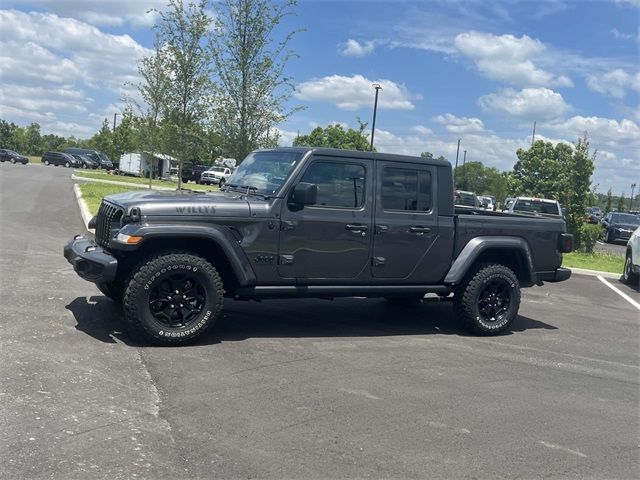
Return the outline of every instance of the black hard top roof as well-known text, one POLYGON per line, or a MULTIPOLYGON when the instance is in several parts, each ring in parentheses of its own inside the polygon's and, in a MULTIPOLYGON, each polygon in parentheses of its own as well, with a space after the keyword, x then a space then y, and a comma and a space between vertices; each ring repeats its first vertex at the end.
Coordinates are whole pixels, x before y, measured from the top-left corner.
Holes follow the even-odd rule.
POLYGON ((374 152, 347 150, 330 148, 314 147, 282 147, 273 149, 264 149, 259 151, 269 151, 296 152, 304 155, 311 152, 315 155, 344 158, 355 158, 402 162, 406 162, 419 163, 437 166, 442 166, 451 167, 450 162, 436 159, 429 159, 413 156, 401 155, 378 152, 374 152))

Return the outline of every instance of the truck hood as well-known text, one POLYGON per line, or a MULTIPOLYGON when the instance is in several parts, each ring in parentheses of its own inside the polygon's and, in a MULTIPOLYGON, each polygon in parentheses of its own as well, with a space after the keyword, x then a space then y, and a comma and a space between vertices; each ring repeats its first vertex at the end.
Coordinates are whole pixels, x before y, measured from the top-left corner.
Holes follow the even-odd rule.
POLYGON ((138 207, 142 216, 207 216, 230 217, 249 217, 251 212, 248 201, 241 195, 235 192, 204 192, 182 191, 157 191, 141 190, 112 195, 105 198, 109 202, 121 206, 125 209, 125 214, 129 216, 131 208, 138 207))

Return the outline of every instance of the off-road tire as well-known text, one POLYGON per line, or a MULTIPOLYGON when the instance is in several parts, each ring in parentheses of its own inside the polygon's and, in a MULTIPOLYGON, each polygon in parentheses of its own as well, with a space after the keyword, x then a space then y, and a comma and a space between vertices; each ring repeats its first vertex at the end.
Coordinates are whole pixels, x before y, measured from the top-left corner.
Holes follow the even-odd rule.
POLYGON ((124 291, 122 282, 110 282, 108 283, 97 283, 96 285, 102 294, 116 303, 122 304, 124 291))
POLYGON ((457 318, 461 320, 466 328, 474 333, 482 335, 495 335, 507 330, 517 316, 521 296, 519 282, 513 271, 504 265, 496 264, 485 264, 480 267, 461 284, 454 295, 454 308, 457 318), (495 322, 485 320, 480 313, 478 304, 480 296, 488 284, 494 281, 505 282, 508 286, 507 291, 509 295, 509 305, 503 317, 495 322))
POLYGON ((188 252, 172 251, 159 254, 138 266, 132 273, 124 293, 123 302, 124 316, 128 324, 129 330, 132 335, 157 345, 179 345, 189 343, 214 325, 223 307, 223 283, 216 269, 206 259, 188 252), (197 278, 206 292, 204 304, 201 311, 191 323, 185 327, 171 327, 158 321, 152 314, 149 302, 152 290, 163 280, 164 276, 171 272, 188 274, 197 278))
POLYGON ((637 273, 634 273, 632 269, 632 260, 631 251, 627 251, 625 257, 625 263, 623 268, 623 272, 622 279, 623 283, 634 286, 639 286, 640 278, 637 273))

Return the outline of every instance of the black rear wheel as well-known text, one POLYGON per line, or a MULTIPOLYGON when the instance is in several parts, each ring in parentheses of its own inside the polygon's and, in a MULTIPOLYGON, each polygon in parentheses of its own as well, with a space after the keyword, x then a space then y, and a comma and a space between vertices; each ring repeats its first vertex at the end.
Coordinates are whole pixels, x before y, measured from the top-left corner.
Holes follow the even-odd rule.
POLYGON ((504 265, 496 264, 489 264, 481 267, 476 272, 465 284, 461 285, 454 298, 454 303, 457 315, 464 323, 466 327, 475 333, 490 335, 497 334, 506 330, 517 316, 520 302, 520 289, 518 280, 513 271, 504 265))
POLYGON ((622 280, 625 283, 629 285, 638 285, 640 278, 637 274, 633 272, 632 256, 631 251, 627 251, 625 258, 625 262, 623 271, 622 280))

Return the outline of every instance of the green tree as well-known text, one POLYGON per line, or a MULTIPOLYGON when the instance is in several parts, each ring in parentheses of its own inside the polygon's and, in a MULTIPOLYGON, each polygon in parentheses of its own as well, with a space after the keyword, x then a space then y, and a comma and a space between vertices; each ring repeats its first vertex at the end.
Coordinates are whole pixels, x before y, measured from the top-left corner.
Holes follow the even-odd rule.
POLYGON ((285 0, 281 3, 268 0, 223 0, 215 5, 216 14, 215 33, 211 47, 216 76, 219 84, 216 99, 215 118, 222 136, 225 140, 227 152, 241 162, 252 149, 266 144, 268 132, 297 110, 286 110, 285 105, 290 98, 294 88, 291 78, 285 76, 285 68, 288 62, 295 54, 286 48, 297 31, 283 32, 280 40, 272 39, 279 31, 283 18, 293 14, 293 8, 297 4, 296 0, 285 0))
MULTIPOLYGON (((170 85, 166 64, 166 59, 161 48, 159 39, 156 37, 153 54, 142 59, 138 65, 138 71, 142 80, 134 86, 142 101, 130 100, 129 104, 140 113, 140 118, 135 119, 138 135, 138 144, 142 150, 148 150, 152 156, 158 152, 160 128, 159 124, 162 114, 168 110, 166 100, 170 85)), ((149 173, 149 188, 151 188, 154 173, 152 168, 149 173)))
POLYGON ((516 153, 518 159, 513 170, 513 174, 518 191, 512 192, 517 195, 526 195, 557 199, 562 188, 562 165, 558 158, 560 154, 564 155, 567 146, 559 143, 554 147, 551 143, 539 140, 529 149, 518 149, 516 153))
POLYGON ((605 213, 607 213, 611 212, 612 208, 612 190, 610 187, 607 192, 606 199, 606 204, 604 209, 605 211, 605 213))
POLYGON ((178 188, 181 188, 181 176, 183 164, 185 159, 194 157, 196 141, 193 136, 197 125, 205 119, 208 113, 211 94, 211 77, 210 58, 206 42, 212 20, 206 12, 207 0, 199 0, 185 4, 184 0, 169 0, 167 9, 159 12, 160 18, 159 23, 155 26, 158 40, 163 50, 163 63, 166 67, 166 76, 171 79, 167 93, 168 118, 176 125, 178 135, 171 151, 179 160, 178 188))
POLYGON ((358 118, 359 124, 358 131, 349 127, 346 131, 340 124, 331 124, 324 128, 320 127, 316 127, 307 135, 303 135, 296 138, 292 146, 321 147, 365 151, 370 151, 370 146, 368 135, 364 132, 368 124, 361 122, 358 118))
POLYGON ((617 207, 617 211, 620 212, 624 212, 625 206, 625 194, 623 191, 622 193, 618 200, 617 207))
MULTIPOLYGON (((430 159, 434 159, 434 158, 433 154, 431 152, 425 151, 424 153, 423 151, 420 155, 421 158, 430 159)), ((442 160, 446 161, 447 159, 443 156, 441 155, 436 158, 435 159, 438 160, 442 160)))
POLYGON ((108 119, 105 118, 101 126, 100 130, 89 139, 88 142, 89 147, 103 152, 113 159, 117 161, 117 159, 113 158, 113 134, 108 119))
POLYGON ((567 145, 557 144, 563 147, 558 149, 558 158, 563 167, 562 181, 564 185, 563 191, 559 197, 565 207, 566 229, 576 237, 579 246, 581 243, 580 234, 585 212, 588 205, 591 193, 591 178, 594 171, 596 152, 590 153, 590 147, 587 135, 578 139, 574 146, 572 154, 566 154, 571 151, 567 145))

